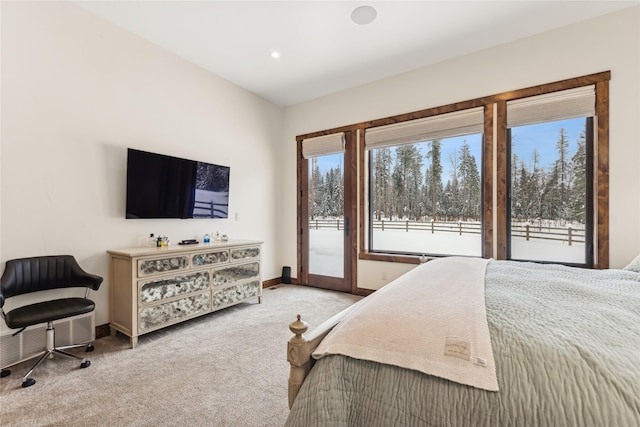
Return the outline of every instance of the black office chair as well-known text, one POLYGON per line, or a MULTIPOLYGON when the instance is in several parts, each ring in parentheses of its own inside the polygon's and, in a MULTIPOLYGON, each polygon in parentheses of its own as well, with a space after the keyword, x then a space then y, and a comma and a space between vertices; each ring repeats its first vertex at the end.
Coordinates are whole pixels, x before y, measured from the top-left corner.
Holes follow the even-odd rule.
MULTIPOLYGON (((35 384, 35 380, 29 376, 47 357, 52 358, 56 354, 76 359, 81 360, 81 369, 90 366, 90 361, 86 359, 64 351, 71 348, 86 347, 86 351, 93 351, 92 343, 86 343, 59 347, 55 347, 55 335, 53 322, 57 320, 91 312, 95 309, 95 303, 87 298, 89 290, 98 290, 104 278, 86 272, 80 267, 74 257, 69 255, 60 255, 15 259, 7 261, 4 272, 0 280, 0 312, 8 327, 12 329, 21 329, 13 335, 20 333, 27 327, 47 322, 46 337, 46 350, 32 357, 40 356, 36 363, 23 377, 22 387, 28 387, 35 384), (35 292, 61 288, 86 288, 84 298, 74 297, 56 299, 26 305, 13 309, 6 314, 3 309, 6 299, 16 296, 35 292)), ((10 374, 10 370, 3 370, 1 375, 4 377, 10 374)))

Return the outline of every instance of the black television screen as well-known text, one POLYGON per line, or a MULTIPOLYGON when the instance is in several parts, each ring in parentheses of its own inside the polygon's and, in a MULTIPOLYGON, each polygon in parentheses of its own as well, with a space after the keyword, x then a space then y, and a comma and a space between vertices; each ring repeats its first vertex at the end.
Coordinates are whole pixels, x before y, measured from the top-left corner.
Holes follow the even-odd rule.
POLYGON ((127 158, 126 219, 143 218, 228 218, 229 186, 230 167, 223 166, 142 151, 129 148, 127 158))

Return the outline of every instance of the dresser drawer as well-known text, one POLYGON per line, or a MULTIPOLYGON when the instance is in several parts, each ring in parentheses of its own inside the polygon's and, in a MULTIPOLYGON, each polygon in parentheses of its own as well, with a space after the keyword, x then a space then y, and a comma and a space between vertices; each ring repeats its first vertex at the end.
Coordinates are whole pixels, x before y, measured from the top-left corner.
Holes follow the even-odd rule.
POLYGON ((195 267, 211 265, 219 264, 228 262, 229 258, 229 250, 215 250, 196 254, 192 255, 192 265, 195 267))
POLYGON ((139 281, 139 303, 146 304, 184 294, 207 290, 210 283, 210 275, 208 271, 202 271, 195 273, 189 273, 182 275, 146 281, 139 281))
POLYGON ((159 304, 150 306, 140 309, 139 314, 139 327, 141 332, 147 331, 153 329, 182 320, 189 317, 208 312, 211 308, 209 292, 205 292, 169 302, 159 304))
POLYGON ((178 256, 170 256, 154 259, 144 259, 138 260, 138 275, 139 277, 185 269, 189 268, 189 258, 185 255, 180 255, 178 256))
POLYGON ((253 278, 258 278, 260 274, 260 266, 258 262, 255 262, 229 266, 213 270, 212 273, 212 285, 215 287, 219 287, 253 278))
POLYGON ((260 280, 254 280, 245 283, 217 290, 213 292, 213 308, 216 309, 225 306, 237 303, 246 299, 261 295, 261 284, 260 280))
POLYGON ((233 248, 230 250, 231 260, 233 262, 237 261, 255 259, 260 257, 260 247, 233 248))

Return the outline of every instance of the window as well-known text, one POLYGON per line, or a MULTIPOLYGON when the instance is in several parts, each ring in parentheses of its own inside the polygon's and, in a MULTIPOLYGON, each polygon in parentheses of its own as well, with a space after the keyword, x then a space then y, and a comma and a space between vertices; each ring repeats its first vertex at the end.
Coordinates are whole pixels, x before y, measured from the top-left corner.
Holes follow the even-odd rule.
MULTIPOLYGON (((348 248, 360 259, 393 262, 417 263, 422 255, 458 255, 555 262, 599 268, 608 268, 608 164, 609 124, 608 86, 610 71, 507 92, 299 136, 298 140, 340 132, 353 136, 353 152, 341 167, 344 177, 358 193, 344 198, 351 202, 353 219, 357 202, 357 221, 344 229, 357 230, 358 248, 348 248)), ((312 191, 307 181, 299 183, 299 196, 312 191)))
POLYGON ((390 125, 367 129, 365 140, 368 151, 369 169, 368 252, 377 252, 410 255, 459 255, 482 256, 481 164, 483 119, 483 108, 473 108, 390 125))
POLYGON ((369 153, 369 177, 370 187, 369 210, 369 251, 380 252, 407 254, 448 254, 481 256, 482 243, 481 223, 483 212, 481 208, 481 166, 482 134, 474 134, 461 137, 438 139, 411 144, 371 149, 369 153))
POLYGON ((592 229, 593 225, 593 188, 592 183, 593 159, 593 126, 595 111, 595 93, 593 85, 521 99, 507 103, 507 141, 510 203, 508 203, 507 248, 507 259, 559 262, 569 264, 591 266, 593 261, 592 229))

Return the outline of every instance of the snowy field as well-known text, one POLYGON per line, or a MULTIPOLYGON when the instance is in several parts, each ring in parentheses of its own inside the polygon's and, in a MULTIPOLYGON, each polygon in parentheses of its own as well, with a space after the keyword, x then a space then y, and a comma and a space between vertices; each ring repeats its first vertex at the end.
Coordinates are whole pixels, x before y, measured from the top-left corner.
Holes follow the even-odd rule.
MULTIPOLYGON (((390 251, 441 254, 451 254, 473 256, 481 256, 481 235, 464 234, 460 236, 456 233, 444 232, 433 234, 429 231, 414 231, 408 233, 402 230, 374 230, 373 240, 375 247, 390 251)), ((310 244, 309 265, 310 273, 338 277, 343 277, 343 231, 328 229, 311 230, 310 231, 310 244)), ((580 263, 585 263, 585 248, 584 243, 573 243, 570 247, 566 242, 535 239, 528 240, 515 237, 512 241, 512 258, 539 261, 550 261, 548 255, 553 253, 553 261, 557 262, 580 263)))
POLYGON ((344 277, 344 262, 343 258, 344 250, 344 231, 331 229, 319 229, 317 230, 310 230, 309 237, 309 273, 334 277, 344 277))
POLYGON ((218 218, 227 218, 228 214, 229 192, 216 192, 200 189, 196 189, 195 194, 195 199, 197 202, 193 214, 197 217, 211 217, 211 213, 210 209, 204 207, 203 203, 209 203, 213 202, 215 211, 213 213, 213 217, 218 218))

